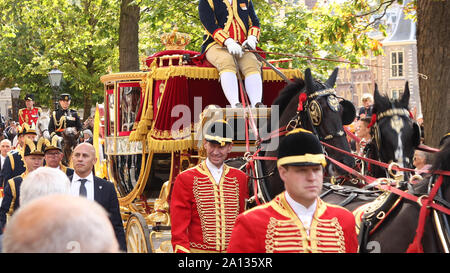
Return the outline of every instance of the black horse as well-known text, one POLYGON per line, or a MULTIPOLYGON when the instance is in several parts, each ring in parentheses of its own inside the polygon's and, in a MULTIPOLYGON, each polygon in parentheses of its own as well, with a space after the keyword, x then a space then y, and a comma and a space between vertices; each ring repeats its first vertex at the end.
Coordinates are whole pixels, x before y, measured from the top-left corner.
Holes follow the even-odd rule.
MULTIPOLYGON (((386 163, 396 162, 400 167, 412 168, 412 158, 414 154, 414 150, 420 143, 420 129, 417 123, 410 117, 410 113, 408 109, 410 94, 408 86, 408 82, 406 82, 404 91, 400 99, 392 99, 379 93, 377 85, 375 85, 374 95, 373 118, 371 123, 373 136, 372 140, 368 143, 365 149, 365 156, 369 158, 386 163)), ((352 211, 360 206, 372 201, 381 193, 375 188, 371 188, 370 185, 361 189, 349 186, 342 187, 328 184, 325 184, 321 198, 328 202, 342 206, 352 211)), ((365 175, 377 178, 384 177, 389 177, 387 169, 377 165, 363 162, 365 166, 363 170, 365 175)), ((405 179, 409 177, 409 173, 405 173, 405 179)))
MULTIPOLYGON (((342 125, 350 124, 354 120, 355 114, 355 109, 352 103, 337 96, 333 88, 335 83, 338 72, 337 67, 325 83, 314 79, 309 68, 305 70, 304 79, 296 79, 294 82, 290 83, 282 90, 273 105, 279 105, 279 128, 289 125, 287 131, 296 127, 301 127, 312 132, 318 136, 320 140, 344 150, 351 151, 342 125)), ((284 190, 284 185, 276 169, 276 161, 272 160, 256 160, 256 167, 258 174, 257 185, 261 194, 260 199, 264 202, 269 201, 284 190)), ((353 157, 338 152, 332 149, 325 149, 330 157, 339 161, 350 167, 355 167, 355 162, 353 157)), ((327 164, 326 171, 328 175, 336 175, 347 174, 341 169, 331 164, 327 164)), ((268 157, 276 157, 278 151, 269 151, 261 152, 260 155, 268 157)), ((278 140, 280 141, 284 136, 280 136, 278 140)), ((270 128, 273 130, 279 129, 277 128, 270 128)))
MULTIPOLYGON (((419 220, 419 216, 421 207, 417 202, 413 202, 404 198, 400 199, 397 195, 392 193, 384 195, 386 197, 376 201, 367 208, 362 218, 363 219, 359 236, 361 252, 376 252, 403 253, 407 251, 415 236, 419 220)), ((450 216, 438 210, 432 208, 426 220, 422 239, 419 243, 423 248, 424 252, 447 252, 450 247, 450 216)), ((447 143, 436 155, 431 171, 438 170, 450 171, 450 143, 447 143)), ((450 208, 450 176, 443 176, 443 182, 436 195, 435 202, 445 207, 450 208)), ((411 187, 409 192, 417 196, 429 195, 430 190, 436 182, 439 175, 436 174, 411 187)), ((361 218, 357 217, 357 222, 361 218)))
MULTIPOLYGON (((404 91, 400 99, 391 99, 387 96, 381 96, 375 84, 373 114, 373 138, 366 148, 368 158, 375 159, 387 163, 396 162, 400 167, 413 168, 412 161, 415 149, 420 143, 420 127, 412 118, 408 108, 409 104, 410 94, 408 82, 406 82, 404 91)), ((373 165, 369 165, 367 174, 374 177, 387 177, 386 169, 373 165)))

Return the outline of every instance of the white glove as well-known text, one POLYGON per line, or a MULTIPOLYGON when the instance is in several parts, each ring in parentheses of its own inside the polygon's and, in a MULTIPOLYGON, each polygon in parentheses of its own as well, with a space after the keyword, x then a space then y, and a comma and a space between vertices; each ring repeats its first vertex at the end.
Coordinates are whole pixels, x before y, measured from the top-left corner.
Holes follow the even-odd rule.
POLYGON ((224 43, 224 44, 227 48, 229 53, 236 56, 242 57, 243 53, 242 47, 238 44, 231 38, 228 38, 224 43))
POLYGON ((246 46, 250 48, 251 50, 255 50, 256 49, 256 45, 258 41, 257 40, 256 36, 252 35, 249 35, 245 41, 243 42, 242 47, 245 48, 246 46))

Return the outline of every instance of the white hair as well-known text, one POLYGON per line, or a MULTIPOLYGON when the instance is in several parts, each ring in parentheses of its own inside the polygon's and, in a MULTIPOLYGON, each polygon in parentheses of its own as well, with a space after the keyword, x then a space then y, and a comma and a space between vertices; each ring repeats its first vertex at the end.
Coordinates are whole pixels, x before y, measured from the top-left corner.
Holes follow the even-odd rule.
POLYGON ((24 179, 20 187, 20 205, 22 206, 34 199, 43 196, 51 194, 70 194, 70 182, 66 174, 60 170, 56 168, 46 167, 39 167, 39 168, 28 174, 24 179))
POLYGON ((65 253, 69 252, 74 253, 98 253, 119 252, 118 244, 113 228, 106 211, 100 204, 82 197, 78 197, 69 195, 48 195, 32 201, 25 206, 21 206, 14 214, 6 226, 3 238, 3 253, 65 253))
POLYGON ((6 142, 7 143, 11 146, 12 144, 10 140, 8 139, 4 139, 0 141, 0 145, 1 145, 6 142))

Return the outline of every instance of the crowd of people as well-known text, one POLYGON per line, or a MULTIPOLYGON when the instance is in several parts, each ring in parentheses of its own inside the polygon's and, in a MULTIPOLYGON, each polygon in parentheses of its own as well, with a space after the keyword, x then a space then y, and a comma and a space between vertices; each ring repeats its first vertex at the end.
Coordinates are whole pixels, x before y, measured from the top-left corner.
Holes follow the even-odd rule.
POLYGON ((50 140, 37 135, 36 122, 41 112, 33 104, 33 96, 29 95, 25 96, 27 108, 19 110, 19 124, 11 120, 5 129, 3 139, 0 143, 0 191, 1 195, 0 216, 0 247, 5 253, 20 252, 118 252, 127 250, 122 219, 120 213, 119 204, 114 184, 94 175, 94 166, 97 160, 93 140, 93 119, 89 118, 82 124, 75 110, 70 109, 70 94, 61 94, 59 109, 53 112, 49 126, 52 131, 50 140), (82 132, 79 143, 74 149, 71 156, 73 169, 62 164, 64 156, 60 135, 63 129, 73 127, 82 132))

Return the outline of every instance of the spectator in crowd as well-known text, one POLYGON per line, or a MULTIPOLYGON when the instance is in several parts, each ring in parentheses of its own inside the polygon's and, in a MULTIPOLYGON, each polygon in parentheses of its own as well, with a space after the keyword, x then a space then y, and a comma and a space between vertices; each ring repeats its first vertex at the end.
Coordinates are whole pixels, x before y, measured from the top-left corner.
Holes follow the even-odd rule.
POLYGON ((118 252, 118 244, 106 211, 99 205, 95 202, 79 197, 75 197, 68 195, 49 195, 34 200, 19 209, 14 215, 5 230, 3 241, 3 253, 65 253, 69 252, 76 253, 107 253, 118 252))
POLYGON ((83 127, 84 129, 88 129, 92 131, 93 131, 94 127, 94 118, 91 116, 87 118, 84 122, 83 127))
POLYGON ((7 157, 8 152, 10 152, 11 148, 11 141, 8 139, 3 139, 0 143, 0 187, 3 187, 3 179, 1 170, 7 157))
POLYGON ((8 121, 8 126, 5 128, 4 133, 5 137, 11 141, 12 143, 13 141, 13 140, 16 136, 18 132, 17 131, 17 127, 15 122, 11 120, 8 121))
POLYGON ((116 191, 113 183, 95 176, 93 172, 93 168, 97 160, 95 150, 92 144, 85 142, 76 146, 72 154, 72 161, 74 169, 74 175, 68 178, 71 180, 71 194, 75 196, 83 196, 92 201, 96 201, 105 208, 109 215, 112 224, 121 250, 126 251, 126 243, 122 219, 120 213, 119 204, 116 191))
POLYGON ((91 130, 87 129, 86 128, 83 132, 83 136, 84 142, 89 142, 87 143, 93 144, 93 134, 91 130))
POLYGON ((413 164, 415 167, 415 173, 418 174, 423 174, 423 171, 425 171, 431 168, 431 156, 429 153, 416 149, 414 155, 413 160, 413 164))
POLYGON ((364 150, 368 143, 371 141, 372 137, 371 132, 371 128, 368 128, 369 123, 370 125, 371 118, 367 117, 364 117, 359 120, 357 124, 356 131, 356 135, 360 138, 360 142, 356 143, 357 153, 360 156, 364 156, 364 150))
POLYGON ((21 206, 23 206, 31 201, 40 197, 52 194, 70 194, 70 182, 66 174, 60 170, 56 168, 46 167, 40 167, 25 177, 20 187, 20 202, 21 206))
POLYGON ((358 114, 358 119, 365 118, 363 117, 367 117, 371 118, 373 105, 373 97, 372 95, 368 93, 364 93, 362 96, 362 100, 363 106, 359 109, 358 114))

